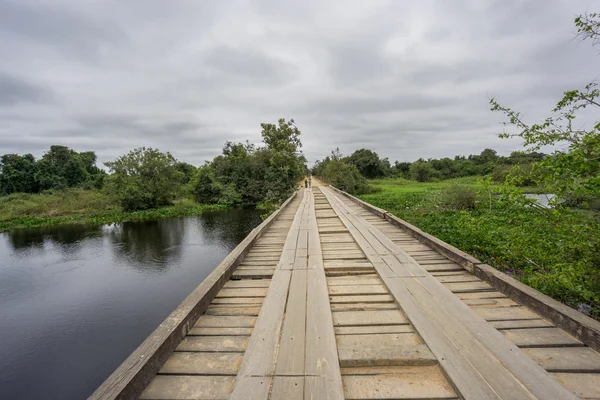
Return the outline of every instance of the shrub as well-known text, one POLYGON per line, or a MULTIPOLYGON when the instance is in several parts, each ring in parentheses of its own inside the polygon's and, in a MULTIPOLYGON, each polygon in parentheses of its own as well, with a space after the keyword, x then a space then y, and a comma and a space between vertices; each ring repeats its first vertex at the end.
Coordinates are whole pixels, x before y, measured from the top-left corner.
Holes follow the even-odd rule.
POLYGON ((440 202, 444 207, 459 211, 466 210, 475 210, 477 203, 477 191, 469 186, 461 185, 454 185, 440 192, 440 202))
POLYGON ((328 163, 323 173, 323 179, 329 184, 339 189, 351 194, 360 194, 368 192, 369 190, 366 180, 359 172, 356 166, 343 161, 339 159, 335 159, 328 163))
POLYGON ((112 162, 106 163, 112 173, 109 180, 109 190, 116 198, 125 211, 142 210, 170 204, 180 190, 183 174, 176 169, 177 161, 170 153, 163 153, 156 149, 148 148, 138 148, 112 162))

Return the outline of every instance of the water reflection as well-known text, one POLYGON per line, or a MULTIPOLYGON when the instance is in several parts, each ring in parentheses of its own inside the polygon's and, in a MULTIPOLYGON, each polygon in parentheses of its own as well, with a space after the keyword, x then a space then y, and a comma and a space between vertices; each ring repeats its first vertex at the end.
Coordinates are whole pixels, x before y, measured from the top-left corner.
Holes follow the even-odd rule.
POLYGON ((68 249, 73 247, 69 246, 87 238, 101 237, 103 233, 101 227, 88 225, 73 224, 69 225, 52 226, 37 228, 26 228, 20 229, 6 233, 9 242, 14 250, 43 249, 44 243, 49 242, 57 246, 64 246, 68 249))
POLYGON ((108 236, 112 243, 111 247, 117 263, 145 272, 151 271, 156 272, 164 272, 167 268, 180 265, 182 246, 186 230, 186 221, 182 218, 173 218, 158 221, 132 222, 120 224, 109 231, 108 236))
POLYGON ((221 216, 221 212, 209 212, 197 217, 197 220, 201 228, 206 234, 206 242, 211 243, 218 242, 233 248, 248 234, 247 226, 257 226, 260 222, 260 213, 253 209, 235 209, 228 212, 231 217, 225 220, 221 216))

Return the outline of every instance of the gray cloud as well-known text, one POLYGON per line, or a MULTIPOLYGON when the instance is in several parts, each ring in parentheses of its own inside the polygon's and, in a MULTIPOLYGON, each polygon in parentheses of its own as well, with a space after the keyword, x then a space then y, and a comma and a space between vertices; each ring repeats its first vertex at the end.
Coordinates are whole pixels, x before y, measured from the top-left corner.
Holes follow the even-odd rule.
POLYGON ((25 81, 25 80, 0 72, 0 106, 9 106, 24 102, 42 103, 51 102, 54 98, 52 91, 39 85, 25 81))
POLYGON ((158 0, 119 2, 102 2, 13 0, 0 2, 0 68, 0 152, 31 152, 39 156, 52 144, 65 144, 80 150, 96 150, 101 162, 110 160, 137 146, 151 146, 170 151, 184 161, 200 164, 218 154, 225 140, 260 142, 260 123, 293 117, 303 132, 304 151, 311 162, 328 154, 336 146, 346 153, 366 146, 395 161, 476 153, 489 146, 506 153, 521 147, 518 141, 497 139, 503 116, 489 112, 488 97, 495 96, 505 104, 522 111, 529 122, 544 118, 565 90, 581 87, 598 76, 600 59, 588 43, 574 41, 574 15, 595 9, 592 0, 532 2, 509 0, 453 2, 430 0, 415 3, 380 0, 361 2, 310 1, 288 3, 271 0, 214 2, 187 0, 168 3, 158 0))

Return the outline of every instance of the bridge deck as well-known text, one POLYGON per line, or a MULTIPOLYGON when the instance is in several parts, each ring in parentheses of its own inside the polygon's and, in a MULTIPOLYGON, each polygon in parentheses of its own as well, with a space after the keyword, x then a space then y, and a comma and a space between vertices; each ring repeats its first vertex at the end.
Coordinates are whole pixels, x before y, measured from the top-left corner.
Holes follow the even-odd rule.
POLYGON ((298 195, 260 237, 232 275, 141 395, 143 399, 436 399, 543 399, 600 398, 600 354, 528 308, 519 304, 403 230, 327 187, 315 187, 298 195))

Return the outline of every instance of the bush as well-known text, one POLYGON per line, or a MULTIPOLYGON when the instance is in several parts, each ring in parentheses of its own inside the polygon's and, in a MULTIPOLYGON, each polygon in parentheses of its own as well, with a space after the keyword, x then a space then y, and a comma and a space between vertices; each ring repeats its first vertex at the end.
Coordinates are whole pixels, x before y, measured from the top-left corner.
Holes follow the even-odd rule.
POLYGON ((475 210, 477 203, 477 193, 475 189, 464 185, 454 185, 440 192, 440 204, 447 208, 459 211, 466 210, 475 210))
POLYGON ((112 162, 106 163, 113 174, 110 176, 108 188, 126 211, 142 210, 171 204, 180 190, 182 185, 183 173, 177 170, 177 160, 169 153, 163 153, 156 149, 148 148, 138 148, 112 162))
POLYGON ((419 182, 426 182, 433 181, 439 178, 439 171, 435 170, 430 162, 420 159, 411 164, 409 171, 411 178, 419 182))
POLYGON ((504 183, 506 179, 506 177, 510 174, 511 166, 507 165, 498 165, 493 169, 492 174, 492 180, 497 183, 504 183))
POLYGON ((361 194, 369 192, 369 188, 365 178, 360 173, 357 168, 353 165, 338 159, 333 159, 326 166, 323 175, 323 179, 329 184, 339 189, 351 194, 361 194))

